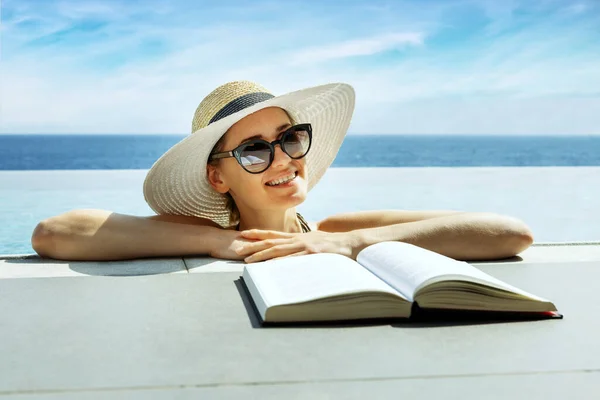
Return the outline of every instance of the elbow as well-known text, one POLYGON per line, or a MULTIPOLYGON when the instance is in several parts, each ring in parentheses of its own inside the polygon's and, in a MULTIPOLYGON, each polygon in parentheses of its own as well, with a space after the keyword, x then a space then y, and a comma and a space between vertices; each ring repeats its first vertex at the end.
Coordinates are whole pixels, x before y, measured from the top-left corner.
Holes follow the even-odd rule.
POLYGON ((33 249, 40 257, 49 258, 55 258, 57 246, 56 239, 56 234, 52 228, 52 221, 47 219, 38 223, 33 232, 31 239, 31 244, 33 249))
POLYGON ((523 233, 512 234, 510 238, 506 241, 505 250, 507 257, 512 257, 521 253, 531 246, 532 243, 534 242, 533 235, 529 232, 524 231, 523 233))
POLYGON ((58 216, 48 218, 38 223, 33 232, 31 238, 31 244, 34 251, 41 257, 62 260, 72 260, 76 252, 73 244, 75 232, 78 230, 77 224, 81 218, 85 215, 84 211, 75 210, 58 216))
POLYGON ((534 242, 534 237, 532 232, 528 226, 521 221, 514 218, 509 218, 508 225, 502 240, 502 250, 506 257, 512 257, 521 253, 530 247, 534 242))
POLYGON ((513 257, 521 253, 531 246, 534 242, 534 237, 530 228, 522 221, 517 218, 493 213, 478 213, 477 218, 477 225, 485 232, 485 236, 489 237, 488 246, 482 255, 484 259, 501 259, 513 257))

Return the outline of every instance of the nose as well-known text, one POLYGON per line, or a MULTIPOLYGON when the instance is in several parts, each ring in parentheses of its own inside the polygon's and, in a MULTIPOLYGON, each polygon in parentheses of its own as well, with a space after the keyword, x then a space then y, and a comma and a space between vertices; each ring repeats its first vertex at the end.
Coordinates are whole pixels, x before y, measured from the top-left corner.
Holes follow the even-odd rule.
POLYGON ((272 166, 276 168, 278 167, 285 166, 292 160, 282 149, 280 144, 274 146, 275 148, 274 157, 273 161, 272 166))

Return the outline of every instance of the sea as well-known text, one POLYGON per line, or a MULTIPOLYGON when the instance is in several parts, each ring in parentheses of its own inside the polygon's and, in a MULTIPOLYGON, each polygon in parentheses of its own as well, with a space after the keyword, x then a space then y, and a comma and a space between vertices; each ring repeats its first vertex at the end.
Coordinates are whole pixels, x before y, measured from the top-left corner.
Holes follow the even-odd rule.
MULTIPOLYGON (((31 234, 39 221, 72 209, 85 208, 100 208, 133 215, 148 215, 152 213, 145 202, 139 185, 144 174, 163 153, 186 136, 180 135, 51 135, 47 134, 29 135, 0 135, 0 254, 32 254, 31 234), (121 179, 113 183, 115 175, 107 171, 91 170, 130 170, 126 171, 114 171, 121 179), (43 170, 63 170, 63 180, 58 180, 56 172, 43 170)), ((600 166, 600 136, 544 136, 376 135, 358 135, 348 134, 334 162, 332 167, 468 167, 491 166, 503 167, 556 166, 600 166)))
MULTIPOLYGON (((480 135, 360 135, 348 134, 334 162, 332 167, 424 167, 529 166, 600 166, 600 135, 596 136, 480 135)), ((185 138, 185 135, 152 135, 112 134, 108 135, 90 134, 12 134, 0 136, 0 170, 72 170, 149 169, 156 160, 173 145, 185 138)))

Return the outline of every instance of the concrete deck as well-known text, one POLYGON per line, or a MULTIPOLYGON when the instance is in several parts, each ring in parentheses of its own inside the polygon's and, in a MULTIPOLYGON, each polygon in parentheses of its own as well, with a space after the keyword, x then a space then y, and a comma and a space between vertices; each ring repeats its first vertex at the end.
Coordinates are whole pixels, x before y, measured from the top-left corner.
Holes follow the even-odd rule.
POLYGON ((410 395, 421 398, 474 399, 526 398, 530 399, 591 398, 600 391, 600 347, 598 343, 600 304, 596 299, 600 277, 600 243, 565 246, 534 246, 513 259, 473 264, 496 277, 552 300, 566 317, 562 320, 523 322, 398 323, 346 324, 312 327, 261 328, 238 279, 244 264, 207 258, 173 258, 100 263, 58 262, 30 256, 5 258, 0 261, 0 398, 81 399, 169 399, 261 397, 266 398, 387 398, 410 395))
MULTIPOLYGON (((27 254, 23 255, 0 256, 0 280, 14 278, 45 278, 99 276, 137 276, 150 275, 214 273, 221 272, 231 272, 242 273, 244 263, 207 257, 191 258, 179 258, 181 257, 143 259, 124 261, 82 262, 64 261, 40 258, 38 255, 27 254)), ((470 262, 476 266, 519 264, 517 265, 567 263, 583 263, 600 261, 600 242, 581 242, 572 244, 562 243, 536 243, 518 256, 505 260, 477 262, 470 262)))

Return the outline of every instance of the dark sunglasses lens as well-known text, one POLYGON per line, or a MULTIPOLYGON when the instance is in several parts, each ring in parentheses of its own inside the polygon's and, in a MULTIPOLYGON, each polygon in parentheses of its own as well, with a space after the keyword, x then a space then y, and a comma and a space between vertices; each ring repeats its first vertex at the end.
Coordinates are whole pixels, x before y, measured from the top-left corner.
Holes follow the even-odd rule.
POLYGON ((286 135, 283 141, 283 146, 286 153, 292 158, 297 159, 302 157, 306 155, 310 147, 311 138, 308 131, 303 128, 297 128, 286 135))
POLYGON ((240 158, 242 163, 243 168, 250 172, 260 172, 266 170, 269 166, 271 155, 271 148, 265 143, 259 143, 261 142, 251 144, 245 147, 240 154, 240 158))

